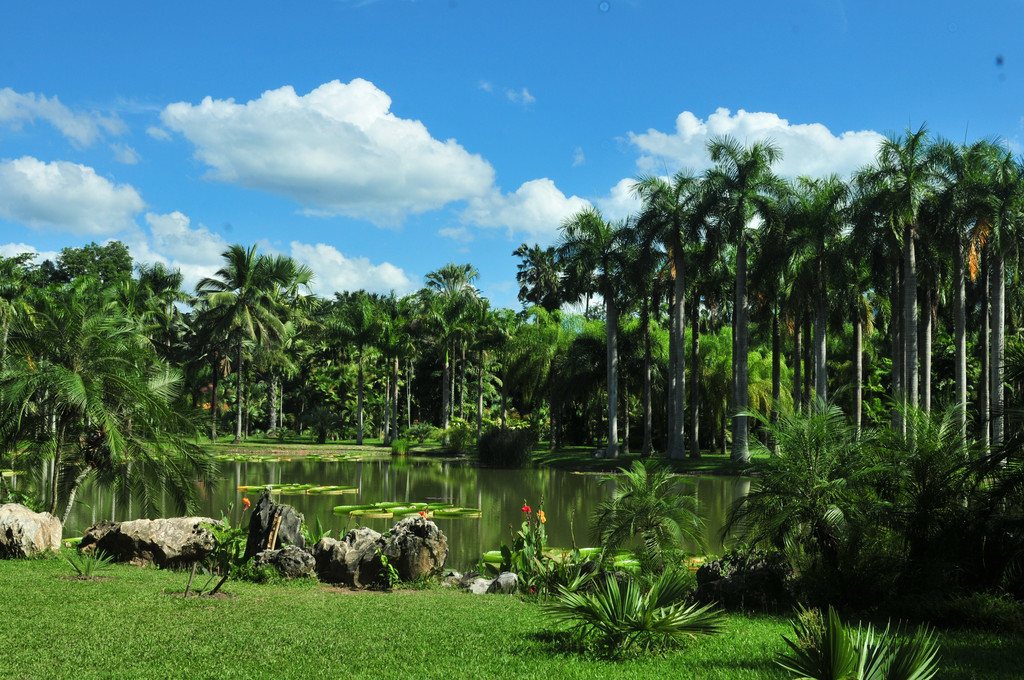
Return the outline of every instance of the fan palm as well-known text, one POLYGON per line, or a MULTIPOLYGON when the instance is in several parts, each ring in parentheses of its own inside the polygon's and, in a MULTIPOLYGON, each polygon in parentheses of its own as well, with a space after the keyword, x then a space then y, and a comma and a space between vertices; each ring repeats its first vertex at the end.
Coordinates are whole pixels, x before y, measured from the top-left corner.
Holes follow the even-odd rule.
POLYGON ((560 584, 556 602, 546 606, 546 612, 554 622, 571 624, 573 634, 581 641, 593 640, 608 654, 617 655, 636 647, 647 649, 679 643, 699 635, 712 635, 723 630, 724 616, 711 605, 685 605, 691 586, 690 582, 678 572, 666 571, 647 589, 638 577, 628 576, 621 581, 611 577, 606 578, 591 593, 574 592, 560 584))

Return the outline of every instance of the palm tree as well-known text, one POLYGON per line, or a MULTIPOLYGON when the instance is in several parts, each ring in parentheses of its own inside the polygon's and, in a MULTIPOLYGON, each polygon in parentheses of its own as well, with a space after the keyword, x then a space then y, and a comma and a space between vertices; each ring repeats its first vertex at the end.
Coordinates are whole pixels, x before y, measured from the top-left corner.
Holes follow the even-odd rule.
POLYGON ((622 245, 626 232, 624 225, 606 222, 597 208, 587 208, 567 218, 561 226, 561 237, 557 250, 559 259, 582 272, 592 272, 596 275, 598 287, 604 299, 605 307, 608 408, 608 457, 617 458, 619 454, 617 410, 618 404, 618 355, 617 340, 618 312, 617 285, 622 263, 622 245))
POLYGON ((813 331, 815 394, 819 400, 826 400, 828 391, 826 353, 828 273, 836 271, 845 258, 840 244, 847 222, 845 214, 849 195, 849 186, 835 174, 821 179, 799 178, 793 189, 786 215, 792 226, 790 245, 795 262, 809 270, 809 278, 814 281, 814 312, 813 331))
POLYGON ((680 459, 685 458, 685 340, 686 242, 698 236, 706 206, 701 200, 699 177, 686 170, 680 170, 670 181, 654 176, 640 176, 632 191, 644 202, 637 223, 647 240, 661 244, 670 259, 673 288, 670 321, 669 429, 667 458, 680 459))
POLYGON ((361 290, 347 295, 336 293, 335 307, 326 321, 327 331, 338 347, 347 347, 355 350, 357 373, 356 443, 362 446, 364 437, 365 395, 365 368, 367 352, 378 344, 381 334, 381 324, 379 299, 365 291, 361 290))
POLYGON ((916 133, 906 130, 903 136, 890 135, 880 144, 875 172, 882 189, 893 228, 901 234, 903 251, 903 326, 905 385, 909 406, 916 407, 919 401, 917 270, 915 241, 918 237, 920 208, 933 189, 936 167, 928 153, 928 136, 926 128, 923 124, 916 133))
POLYGON ((50 290, 39 298, 31 318, 19 318, 12 327, 11 354, 0 375, 0 407, 2 411, 2 435, 5 448, 27 445, 27 459, 47 462, 52 472, 44 482, 49 511, 66 519, 80 484, 91 475, 126 495, 140 498, 147 512, 155 512, 155 499, 163 489, 171 493, 182 511, 194 507, 195 478, 211 474, 212 460, 196 445, 197 425, 180 406, 181 374, 159 360, 147 338, 115 302, 103 297, 95 279, 80 276, 74 283, 50 290))
POLYGON ((635 460, 630 469, 620 469, 621 475, 604 479, 605 484, 615 484, 611 496, 599 505, 593 520, 594 533, 601 543, 603 555, 607 558, 617 549, 639 537, 642 545, 640 551, 642 562, 658 571, 664 568, 664 551, 680 548, 684 539, 698 546, 703 545, 704 521, 698 513, 698 503, 695 497, 677 492, 677 479, 668 469, 635 460))
POLYGON ((473 282, 480 276, 478 270, 470 264, 450 263, 426 275, 426 286, 422 296, 428 321, 444 351, 444 365, 442 375, 442 429, 447 429, 453 409, 454 393, 451 369, 452 356, 465 345, 472 333, 472 327, 468 322, 471 310, 479 301, 479 294, 473 282))
POLYGON ((748 374, 747 356, 749 344, 747 273, 747 250, 748 232, 759 221, 766 224, 772 221, 776 210, 775 199, 784 193, 784 185, 773 173, 771 167, 783 157, 780 148, 771 141, 762 141, 745 147, 729 136, 713 137, 708 144, 708 152, 715 165, 706 175, 706 187, 715 202, 715 211, 721 217, 720 229, 736 248, 736 271, 734 305, 734 373, 732 393, 733 425, 733 439, 731 457, 734 461, 745 462, 749 460, 749 425, 746 413, 748 402, 747 390, 748 374))
POLYGON ((236 243, 221 254, 226 264, 214 276, 202 279, 196 286, 197 295, 206 298, 208 307, 203 322, 216 335, 232 338, 236 348, 238 385, 235 442, 242 441, 242 381, 243 351, 245 342, 268 343, 282 339, 285 333, 282 308, 278 292, 280 287, 288 287, 294 283, 294 268, 287 264, 288 258, 273 258, 258 254, 256 244, 247 249, 236 243))
POLYGON ((536 305, 543 307, 549 313, 555 311, 561 306, 563 299, 562 272, 557 262, 555 248, 551 246, 543 248, 536 244, 531 247, 524 243, 511 254, 522 259, 517 266, 516 280, 521 286, 517 297, 525 307, 536 305))

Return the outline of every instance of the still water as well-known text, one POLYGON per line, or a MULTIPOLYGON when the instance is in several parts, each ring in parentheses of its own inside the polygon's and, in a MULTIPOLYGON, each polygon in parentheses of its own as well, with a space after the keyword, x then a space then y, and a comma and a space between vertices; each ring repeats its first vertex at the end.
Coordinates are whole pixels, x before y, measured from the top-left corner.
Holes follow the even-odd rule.
MULTIPOLYGON (((511 527, 519 530, 524 503, 546 512, 548 545, 564 547, 594 545, 588 519, 599 503, 611 494, 614 484, 601 482, 605 475, 575 473, 551 469, 505 470, 479 468, 460 462, 420 459, 393 461, 388 456, 357 461, 334 462, 302 460, 267 462, 222 462, 220 478, 200 487, 199 514, 219 519, 233 505, 232 520, 238 522, 243 494, 237 491, 237 486, 292 483, 358 487, 358 492, 339 495, 274 495, 278 502, 294 506, 312 527, 317 519, 337 539, 348 529, 363 525, 382 532, 394 525, 396 519, 355 519, 333 513, 333 506, 376 503, 386 501, 425 502, 451 502, 458 506, 482 509, 482 518, 433 519, 449 539, 448 567, 463 570, 475 565, 482 553, 499 547, 501 541, 511 543, 511 527)), ((750 491, 749 477, 680 477, 680 491, 696 495, 706 522, 706 541, 709 553, 723 552, 722 524, 732 502, 750 491)), ((65 528, 65 537, 79 535, 94 522, 104 519, 129 520, 139 516, 137 507, 120 506, 108 491, 89 485, 83 487, 65 528)), ((175 514, 167 497, 163 517, 175 514)), ((258 494, 248 494, 254 503, 258 494)))

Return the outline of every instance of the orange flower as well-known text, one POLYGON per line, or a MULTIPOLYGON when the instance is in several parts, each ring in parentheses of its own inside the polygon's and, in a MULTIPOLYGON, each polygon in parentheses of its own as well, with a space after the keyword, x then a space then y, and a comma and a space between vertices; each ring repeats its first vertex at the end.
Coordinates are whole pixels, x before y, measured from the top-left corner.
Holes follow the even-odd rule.
POLYGON ((543 510, 539 510, 537 514, 538 518, 541 523, 545 523, 546 522, 546 518, 545 514, 543 510))
POLYGON ((245 497, 243 497, 242 501, 243 507, 243 511, 249 509, 251 505, 251 502, 249 498, 245 497))
POLYGON ((418 514, 421 516, 421 517, 426 518, 426 512, 421 510, 418 514))

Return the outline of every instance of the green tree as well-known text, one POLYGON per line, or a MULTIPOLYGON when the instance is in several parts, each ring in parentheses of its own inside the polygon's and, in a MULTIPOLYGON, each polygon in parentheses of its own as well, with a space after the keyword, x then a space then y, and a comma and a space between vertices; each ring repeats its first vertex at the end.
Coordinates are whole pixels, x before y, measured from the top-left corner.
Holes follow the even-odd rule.
POLYGON ((732 459, 739 462, 749 461, 748 439, 749 434, 747 390, 748 374, 747 359, 749 344, 747 268, 748 238, 751 227, 758 223, 764 224, 772 222, 776 209, 776 199, 784 193, 784 185, 772 171, 772 166, 782 158, 781 148, 771 142, 758 142, 745 147, 729 136, 713 137, 708 144, 708 154, 715 165, 706 176, 707 189, 716 202, 715 211, 720 217, 720 229, 727 235, 725 240, 736 245, 736 266, 733 315, 734 327, 734 373, 732 394, 733 424, 732 459))

